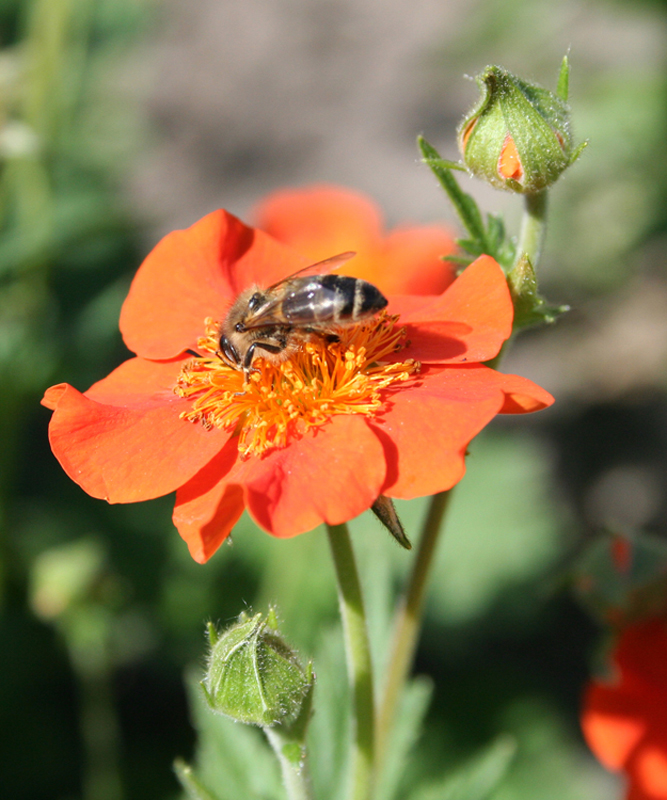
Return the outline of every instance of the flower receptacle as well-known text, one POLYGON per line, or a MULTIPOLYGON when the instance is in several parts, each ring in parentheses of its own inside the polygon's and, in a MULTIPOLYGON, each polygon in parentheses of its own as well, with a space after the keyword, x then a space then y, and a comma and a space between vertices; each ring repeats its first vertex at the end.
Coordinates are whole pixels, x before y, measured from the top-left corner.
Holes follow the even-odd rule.
POLYGON ((562 314, 568 311, 569 307, 563 305, 555 306, 550 304, 538 293, 537 280, 534 269, 528 256, 524 254, 509 273, 507 277, 508 285, 514 308, 514 317, 513 328, 516 330, 546 323, 552 323, 562 314))

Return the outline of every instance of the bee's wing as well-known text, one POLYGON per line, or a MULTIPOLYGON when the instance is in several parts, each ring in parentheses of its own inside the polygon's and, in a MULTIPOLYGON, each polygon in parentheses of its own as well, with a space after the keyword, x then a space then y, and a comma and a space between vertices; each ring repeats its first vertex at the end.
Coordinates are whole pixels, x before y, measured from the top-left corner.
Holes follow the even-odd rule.
MULTIPOLYGON (((265 295, 275 294, 273 298, 264 304, 254 313, 249 313, 246 317, 244 324, 246 329, 258 328, 276 324, 285 324, 286 320, 281 313, 283 298, 281 287, 286 287, 287 284, 294 283, 293 290, 302 283, 307 283, 307 278, 311 276, 328 274, 355 256, 357 252, 347 251, 342 253, 308 266, 293 273, 264 290, 265 295)), ((292 323, 300 321, 292 319, 292 323)))
POLYGON ((352 258, 357 255, 355 251, 347 251, 307 266, 293 273, 277 282, 268 288, 269 291, 296 277, 305 277, 311 275, 319 275, 328 274, 352 258))
MULTIPOLYGON (((246 330, 250 330, 267 326, 284 324, 286 322, 279 313, 282 305, 282 297, 275 297, 264 305, 254 313, 248 313, 244 322, 244 326, 246 330)), ((280 287, 280 284, 275 285, 280 287)))

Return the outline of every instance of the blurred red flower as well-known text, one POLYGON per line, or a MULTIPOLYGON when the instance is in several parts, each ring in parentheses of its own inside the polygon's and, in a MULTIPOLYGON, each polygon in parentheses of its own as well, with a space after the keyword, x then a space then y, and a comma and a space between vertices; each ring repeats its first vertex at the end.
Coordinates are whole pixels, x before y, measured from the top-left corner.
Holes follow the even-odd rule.
POLYGON ((352 250, 358 254, 345 273, 373 282, 385 295, 400 294, 440 294, 456 278, 452 263, 441 260, 443 255, 455 253, 456 247, 452 234, 442 225, 403 225, 385 234, 382 217, 376 204, 360 192, 333 185, 322 184, 301 188, 276 191, 265 198, 254 211, 257 227, 306 256, 314 263, 337 253, 352 250))
POLYGON ((667 623, 660 618, 626 627, 615 646, 612 657, 613 674, 609 680, 593 680, 585 693, 582 717, 582 727, 587 742, 599 760, 610 770, 624 772, 628 779, 627 800, 667 800, 667 623))
MULTIPOLYGON (((147 257, 135 277, 121 312, 120 326, 126 345, 137 354, 83 394, 65 383, 49 388, 42 403, 54 411, 49 428, 51 448, 68 475, 90 494, 113 503, 145 500, 177 491, 173 520, 196 561, 204 562, 215 552, 246 508, 260 526, 277 537, 295 536, 325 522, 338 525, 368 509, 381 494, 400 499, 426 495, 450 488, 463 476, 466 445, 497 414, 533 411, 551 404, 554 398, 527 379, 496 372, 480 363, 494 357, 511 331, 513 309, 505 278, 494 259, 482 256, 439 296, 391 296, 387 311, 367 324, 350 326, 337 344, 312 343, 278 366, 261 361, 248 382, 217 355, 218 324, 241 291, 254 284, 269 286, 308 264, 310 260, 222 210, 210 214, 186 230, 169 233, 147 257)), ((416 268, 406 250, 404 262, 394 267, 406 275, 416 268)))

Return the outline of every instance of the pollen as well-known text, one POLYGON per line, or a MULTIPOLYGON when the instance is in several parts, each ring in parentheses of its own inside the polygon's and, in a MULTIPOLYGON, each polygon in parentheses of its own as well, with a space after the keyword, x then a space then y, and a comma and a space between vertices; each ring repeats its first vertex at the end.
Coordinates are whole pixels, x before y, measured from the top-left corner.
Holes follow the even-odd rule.
POLYGON ((416 379, 420 365, 412 359, 387 361, 407 345, 405 329, 397 326, 398 318, 382 312, 370 321, 340 328, 339 341, 329 342, 315 335, 292 350, 284 361, 275 364, 256 356, 247 381, 243 371, 230 367, 219 353, 219 323, 209 317, 206 321, 206 335, 197 341, 200 355, 185 364, 174 389, 176 394, 192 401, 192 408, 181 413, 181 418, 210 428, 217 427, 233 431, 238 437, 238 448, 242 457, 259 456, 273 449, 282 448, 309 429, 323 425, 335 414, 359 414, 372 418, 380 413, 394 385, 416 379))

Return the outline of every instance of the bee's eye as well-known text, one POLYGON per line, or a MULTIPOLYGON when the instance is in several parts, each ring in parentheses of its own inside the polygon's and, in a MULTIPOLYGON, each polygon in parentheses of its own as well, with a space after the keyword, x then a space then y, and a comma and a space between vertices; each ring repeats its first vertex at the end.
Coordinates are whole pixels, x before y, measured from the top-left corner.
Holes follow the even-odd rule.
POLYGON ((251 297, 248 302, 248 310, 253 311, 257 309, 261 304, 263 300, 262 294, 256 291, 251 297))
POLYGON ((225 358, 231 363, 236 364, 240 363, 240 357, 236 349, 226 336, 222 335, 220 338, 220 349, 225 358))

